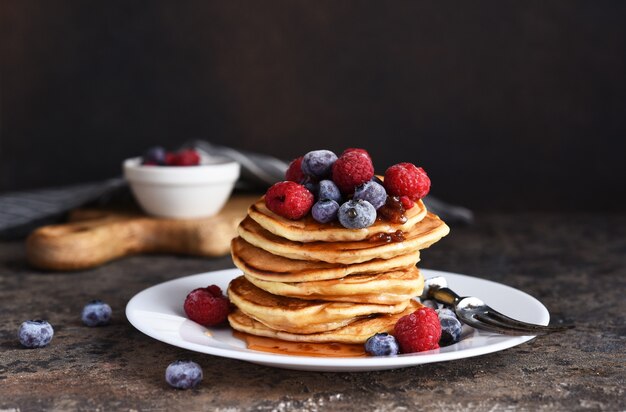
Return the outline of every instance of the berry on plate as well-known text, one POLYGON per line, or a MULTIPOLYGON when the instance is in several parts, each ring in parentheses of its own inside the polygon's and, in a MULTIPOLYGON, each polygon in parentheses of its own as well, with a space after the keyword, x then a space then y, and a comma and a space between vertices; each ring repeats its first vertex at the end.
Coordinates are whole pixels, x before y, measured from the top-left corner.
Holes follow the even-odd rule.
POLYGON ((426 196, 430 189, 431 183, 429 178, 423 168, 417 167, 411 163, 399 163, 388 168, 385 173, 384 184, 388 194, 391 196, 398 196, 401 198, 405 196, 412 201, 416 201, 426 196))
POLYGON ((461 337, 462 325, 460 321, 454 316, 442 315, 440 312, 439 317, 442 333, 439 342, 440 346, 447 346, 455 343, 459 341, 461 337))
POLYGON ((395 337, 387 333, 377 333, 368 339, 365 344, 365 350, 369 355, 376 356, 394 356, 398 354, 399 350, 398 342, 395 337))
POLYGON ((353 194, 356 187, 372 179, 374 175, 374 169, 371 158, 357 151, 350 151, 345 153, 333 164, 332 171, 332 179, 339 188, 345 194, 353 194))
POLYGON ((111 319, 112 313, 111 307, 107 304, 100 300, 91 300, 83 309, 81 315, 81 320, 85 325, 90 327, 101 326, 109 324, 111 319))
POLYGON ((49 322, 42 320, 29 320, 22 323, 18 331, 18 338, 22 346, 29 348, 39 348, 47 346, 50 342, 54 333, 52 326, 49 322))
POLYGON ((291 181, 284 181, 275 184, 268 189, 265 196, 265 202, 267 207, 273 212, 281 216, 292 220, 296 220, 301 218, 308 214, 314 202, 314 196, 306 187, 291 181))
POLYGON ((425 351, 439 348, 439 342, 441 335, 441 327, 438 315, 432 308, 422 307, 413 313, 405 316, 399 319, 394 328, 394 334, 399 343, 402 353, 411 353, 425 351))
POLYGON ((302 172, 307 175, 321 179, 330 176, 331 172, 331 169, 337 158, 336 154, 328 150, 315 150, 304 155, 302 163, 302 172))
POLYGON ((358 229, 371 226, 376 221, 376 210, 372 204, 364 200, 351 200, 346 202, 339 208, 338 215, 339 220, 342 225, 343 226, 350 229, 358 229))
POLYGON ((188 360, 180 360, 173 362, 166 368, 165 377, 166 382, 171 386, 178 389, 189 389, 198 385, 203 378, 203 372, 201 367, 195 362, 188 360))
POLYGON ((230 310, 230 303, 227 297, 223 295, 221 290, 217 285, 212 285, 205 288, 198 288, 190 292, 187 296, 184 303, 184 310, 188 318, 204 326, 213 326, 223 323, 226 319, 230 310))

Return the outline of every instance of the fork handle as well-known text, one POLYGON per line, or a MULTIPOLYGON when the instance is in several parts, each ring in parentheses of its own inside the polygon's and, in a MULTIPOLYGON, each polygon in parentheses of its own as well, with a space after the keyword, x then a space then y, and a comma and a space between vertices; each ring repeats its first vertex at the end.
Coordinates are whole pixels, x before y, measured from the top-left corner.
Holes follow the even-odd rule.
POLYGON ((448 305, 454 305, 457 301, 461 299, 461 297, 449 288, 433 288, 432 285, 428 292, 428 296, 438 302, 448 305))

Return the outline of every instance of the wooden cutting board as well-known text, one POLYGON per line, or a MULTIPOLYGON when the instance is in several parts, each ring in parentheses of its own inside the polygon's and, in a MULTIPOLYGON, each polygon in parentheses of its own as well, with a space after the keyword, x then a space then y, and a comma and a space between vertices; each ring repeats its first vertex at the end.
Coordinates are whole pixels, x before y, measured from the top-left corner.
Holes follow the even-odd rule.
POLYGON ((143 253, 168 253, 215 257, 229 253, 231 239, 236 236, 237 225, 246 215, 248 206, 256 200, 259 196, 233 196, 218 215, 207 218, 183 220, 151 217, 143 214, 124 213, 93 209, 79 209, 72 212, 68 223, 41 227, 34 231, 26 241, 28 261, 35 267, 50 270, 78 270, 92 268, 118 258, 143 253))

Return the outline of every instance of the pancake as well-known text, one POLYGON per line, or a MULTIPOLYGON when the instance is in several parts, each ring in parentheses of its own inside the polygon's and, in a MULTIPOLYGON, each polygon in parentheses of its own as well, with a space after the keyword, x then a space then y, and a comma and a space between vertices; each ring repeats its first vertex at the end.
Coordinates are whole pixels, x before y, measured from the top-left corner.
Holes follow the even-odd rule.
POLYGON ((317 300, 304 300, 274 295, 267 292, 255 286, 242 276, 232 280, 228 288, 228 297, 242 312, 272 329, 301 334, 306 334, 324 332, 345 326, 363 317, 378 314, 399 313, 406 309, 409 301, 393 305, 367 304, 360 304, 341 302, 332 302, 317 300))
POLYGON ((392 304, 401 303, 421 294, 424 282, 423 278, 416 267, 401 271, 395 271, 376 274, 370 274, 352 275, 341 279, 325 280, 320 281, 287 283, 283 282, 269 282, 255 278, 246 274, 246 279, 256 286, 272 294, 308 300, 319 300, 361 303, 392 304))
POLYGON ((396 314, 374 316, 358 320, 348 325, 334 330, 321 333, 303 334, 298 334, 272 329, 250 317, 238 309, 232 312, 228 317, 229 322, 232 328, 239 331, 254 335, 267 337, 297 342, 316 342, 320 343, 329 342, 356 344, 363 344, 370 337, 376 333, 389 333, 393 334, 394 327, 396 323, 401 317, 412 313, 421 307, 421 304, 412 299, 405 310, 396 314))
POLYGON ((366 262, 348 265, 334 264, 318 261, 295 260, 272 254, 247 242, 239 236, 231 241, 231 253, 234 264, 247 275, 261 280, 275 282, 308 282, 343 278, 349 275, 379 273, 407 269, 414 266, 419 260, 419 251, 415 251, 388 259, 373 259, 366 262))
POLYGON ((266 207, 264 197, 262 197, 248 209, 248 215, 266 230, 280 237, 294 241, 305 242, 323 241, 328 242, 362 241, 377 233, 393 233, 397 231, 407 231, 425 217, 427 213, 426 207, 421 200, 417 201, 413 207, 405 211, 407 221, 401 225, 382 220, 376 220, 372 226, 360 229, 347 229, 341 226, 339 222, 321 224, 315 221, 310 214, 300 220, 291 220, 280 216, 271 211, 266 207))
MULTIPOLYGON (((372 241, 332 242, 311 242, 305 243, 291 241, 273 234, 262 227, 254 220, 248 216, 240 224, 238 228, 239 235, 248 242, 273 254, 296 260, 311 260, 342 264, 349 264, 365 262, 376 258, 383 259, 388 259, 428 247, 449 233, 449 228, 439 217, 431 213, 427 213, 426 217, 405 233, 405 240, 398 242, 372 241)), ((343 231, 352 231, 344 228, 343 231)))

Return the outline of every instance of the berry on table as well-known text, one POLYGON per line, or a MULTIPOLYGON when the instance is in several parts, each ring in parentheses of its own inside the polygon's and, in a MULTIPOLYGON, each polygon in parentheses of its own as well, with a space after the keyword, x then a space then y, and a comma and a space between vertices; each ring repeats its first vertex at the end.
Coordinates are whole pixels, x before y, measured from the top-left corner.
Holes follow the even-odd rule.
POLYGON ((341 224, 345 227, 351 229, 358 229, 371 226, 376 221, 376 209, 369 202, 362 200, 350 200, 341 205, 338 212, 338 217, 341 224))
POLYGON ((314 201, 314 195, 305 187, 292 181, 284 181, 275 184, 268 189, 265 196, 265 202, 267 207, 273 212, 281 216, 292 220, 296 220, 305 216, 310 210, 314 201))
POLYGON ((81 314, 81 319, 83 323, 87 326, 92 327, 97 326, 101 326, 109 324, 112 316, 112 311, 111 307, 107 304, 100 300, 93 300, 88 303, 84 307, 81 314))
POLYGON ((441 335, 441 325, 437 314, 433 309, 426 307, 422 307, 413 313, 405 316, 399 319, 394 328, 394 334, 400 346, 402 353, 412 353, 430 350, 438 348, 441 335))
POLYGON ((18 331, 18 338, 22 346, 29 348, 39 348, 47 346, 52 339, 54 332, 50 323, 43 320, 29 320, 22 323, 18 331))
POLYGON ((198 323, 204 326, 213 326, 223 323, 226 319, 230 310, 230 303, 227 297, 223 295, 221 290, 217 285, 212 285, 205 288, 199 288, 195 289, 188 294, 186 298, 183 306, 185 313, 189 319, 198 323))
POLYGON ((328 199, 333 200, 338 203, 340 203, 342 199, 341 193, 339 189, 335 183, 331 180, 323 180, 319 182, 318 199, 320 200, 324 200, 328 199))
POLYGON ((195 362, 187 360, 180 360, 173 362, 166 368, 165 377, 166 382, 171 386, 178 389, 189 389, 198 385, 203 380, 203 372, 201 367, 195 362))
POLYGON ((314 220, 320 223, 328 223, 333 221, 337 219, 338 211, 340 207, 336 201, 329 199, 320 200, 314 204, 311 210, 312 216, 314 220))
POLYGON ((300 184, 304 183, 305 175, 302 170, 302 166, 303 156, 300 156, 292 161, 289 165, 287 170, 285 174, 285 180, 295 182, 300 184))
POLYGON ((355 200, 365 200, 372 204, 376 210, 383 206, 386 202, 387 198, 387 194, 384 187, 377 183, 370 180, 358 186, 355 190, 353 198, 355 200))
POLYGON ((388 168, 385 173, 384 184, 388 194, 391 196, 397 196, 401 197, 406 196, 411 200, 416 201, 426 196, 430 189, 431 183, 429 178, 423 168, 417 167, 411 163, 399 163, 388 168))
POLYGON ((318 178, 322 178, 330 176, 331 172, 331 169, 337 158, 336 154, 328 150, 315 150, 304 155, 302 163, 302 173, 318 178))
POLYGON ((395 337, 387 333, 377 333, 368 339, 365 344, 365 350, 369 355, 376 356, 394 356, 398 354, 399 350, 398 342, 395 337))
POLYGON ((352 194, 356 187, 370 180, 374 175, 374 169, 371 158, 357 151, 351 151, 344 154, 333 164, 332 171, 332 179, 339 188, 345 194, 352 194))

